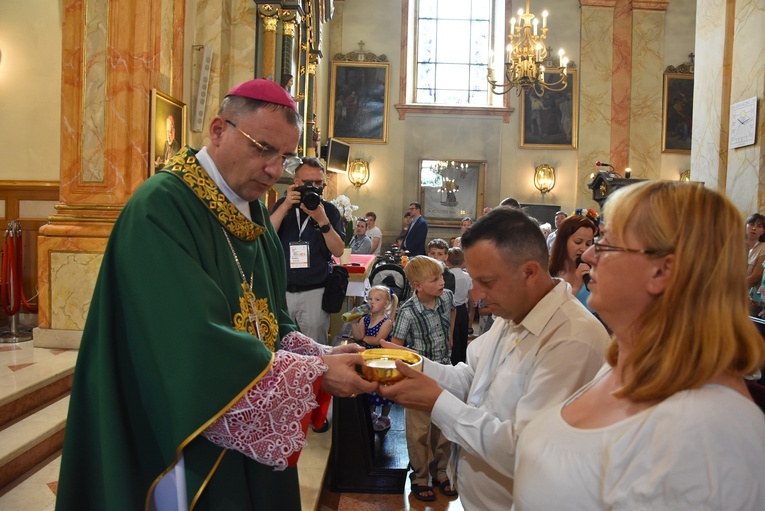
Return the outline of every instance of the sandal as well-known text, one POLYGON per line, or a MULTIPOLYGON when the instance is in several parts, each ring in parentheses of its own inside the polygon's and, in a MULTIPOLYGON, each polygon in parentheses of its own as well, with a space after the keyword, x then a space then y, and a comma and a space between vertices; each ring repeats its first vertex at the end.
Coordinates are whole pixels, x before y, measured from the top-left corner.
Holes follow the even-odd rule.
POLYGON ((447 479, 439 483, 439 489, 442 494, 450 497, 459 495, 456 489, 451 483, 449 479, 447 479))
POLYGON ((428 502, 435 501, 436 497, 435 493, 432 487, 427 485, 422 485, 411 483, 411 492, 418 500, 428 502), (430 495, 426 495, 424 494, 430 492, 430 495))

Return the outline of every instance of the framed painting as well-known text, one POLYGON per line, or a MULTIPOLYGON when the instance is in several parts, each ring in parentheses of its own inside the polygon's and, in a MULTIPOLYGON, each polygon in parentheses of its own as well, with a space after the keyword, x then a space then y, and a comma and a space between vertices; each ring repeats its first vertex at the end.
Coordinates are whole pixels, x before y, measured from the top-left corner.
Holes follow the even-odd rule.
MULTIPOLYGON (((568 69, 566 87, 559 91, 545 90, 542 94, 538 94, 532 89, 524 90, 521 95, 520 110, 521 115, 520 148, 569 149, 575 149, 577 145, 578 105, 578 83, 576 70, 568 69)), ((548 84, 560 81, 560 72, 545 71, 545 80, 548 84)))
POLYGON ((329 136, 340 139, 348 143, 387 143, 388 110, 389 74, 389 63, 371 62, 347 62, 341 61, 332 63, 329 112, 329 136))
POLYGON ((694 75, 681 73, 664 73, 663 97, 662 146, 662 151, 666 153, 677 153, 690 154, 691 147, 694 75))
POLYGON ((482 211, 484 206, 484 190, 486 161, 456 160, 440 160, 422 159, 420 163, 419 195, 422 208, 422 214, 431 226, 450 227, 460 227, 462 218, 469 217, 475 220, 482 211))
POLYGON ((156 89, 152 89, 151 94, 149 138, 149 175, 153 175, 158 170, 164 167, 171 157, 186 144, 187 121, 186 110, 186 105, 178 100, 156 89))

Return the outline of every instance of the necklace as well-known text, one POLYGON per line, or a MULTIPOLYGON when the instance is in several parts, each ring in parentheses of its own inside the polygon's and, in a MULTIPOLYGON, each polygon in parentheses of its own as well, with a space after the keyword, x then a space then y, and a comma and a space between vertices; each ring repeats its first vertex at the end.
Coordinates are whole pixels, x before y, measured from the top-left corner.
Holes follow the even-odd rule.
POLYGON ((265 341, 261 334, 260 327, 259 316, 255 302, 255 296, 252 288, 254 280, 254 270, 251 274, 249 283, 248 283, 240 262, 235 250, 226 230, 222 227, 223 232, 234 258, 242 280, 242 287, 244 295, 249 307, 249 311, 248 318, 251 324, 255 326, 258 338, 262 341, 265 341))

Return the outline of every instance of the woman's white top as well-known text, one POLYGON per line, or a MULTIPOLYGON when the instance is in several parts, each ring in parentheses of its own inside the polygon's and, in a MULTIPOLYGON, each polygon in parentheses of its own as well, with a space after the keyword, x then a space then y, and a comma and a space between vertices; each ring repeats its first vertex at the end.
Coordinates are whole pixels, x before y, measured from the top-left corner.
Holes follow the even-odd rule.
POLYGON ((708 385, 698 389, 679 392, 661 402, 631 417, 609 426, 595 429, 578 429, 563 421, 561 410, 611 369, 603 369, 597 378, 562 405, 553 407, 530 422, 520 436, 516 458, 514 498, 516 511, 579 510, 649 510, 653 511, 674 510, 701 511, 705 510, 744 511, 765 510, 765 416, 755 404, 730 388, 718 385, 708 385))

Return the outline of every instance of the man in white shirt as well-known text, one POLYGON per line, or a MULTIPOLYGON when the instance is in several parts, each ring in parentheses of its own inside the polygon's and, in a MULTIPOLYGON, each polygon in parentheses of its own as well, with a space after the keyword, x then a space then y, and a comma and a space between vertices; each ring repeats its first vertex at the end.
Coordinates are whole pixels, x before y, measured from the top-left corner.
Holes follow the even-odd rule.
POLYGON ((368 226, 367 236, 369 236, 372 241, 372 254, 379 256, 380 254, 382 242, 382 233, 380 229, 375 225, 377 217, 374 212, 370 211, 365 214, 368 226))
POLYGON ((497 318, 490 331, 474 340, 468 347, 466 362, 451 367, 424 361, 422 373, 397 364, 407 378, 393 385, 379 388, 378 393, 407 407, 431 412, 432 421, 454 445, 450 465, 450 475, 459 492, 465 510, 508 509, 512 506, 513 473, 517 437, 527 423, 548 407, 561 402, 592 379, 602 365, 609 337, 603 326, 570 292, 565 282, 551 277, 547 269, 548 254, 542 232, 522 210, 498 208, 476 221, 463 236, 462 244, 475 299, 483 300, 497 318))

